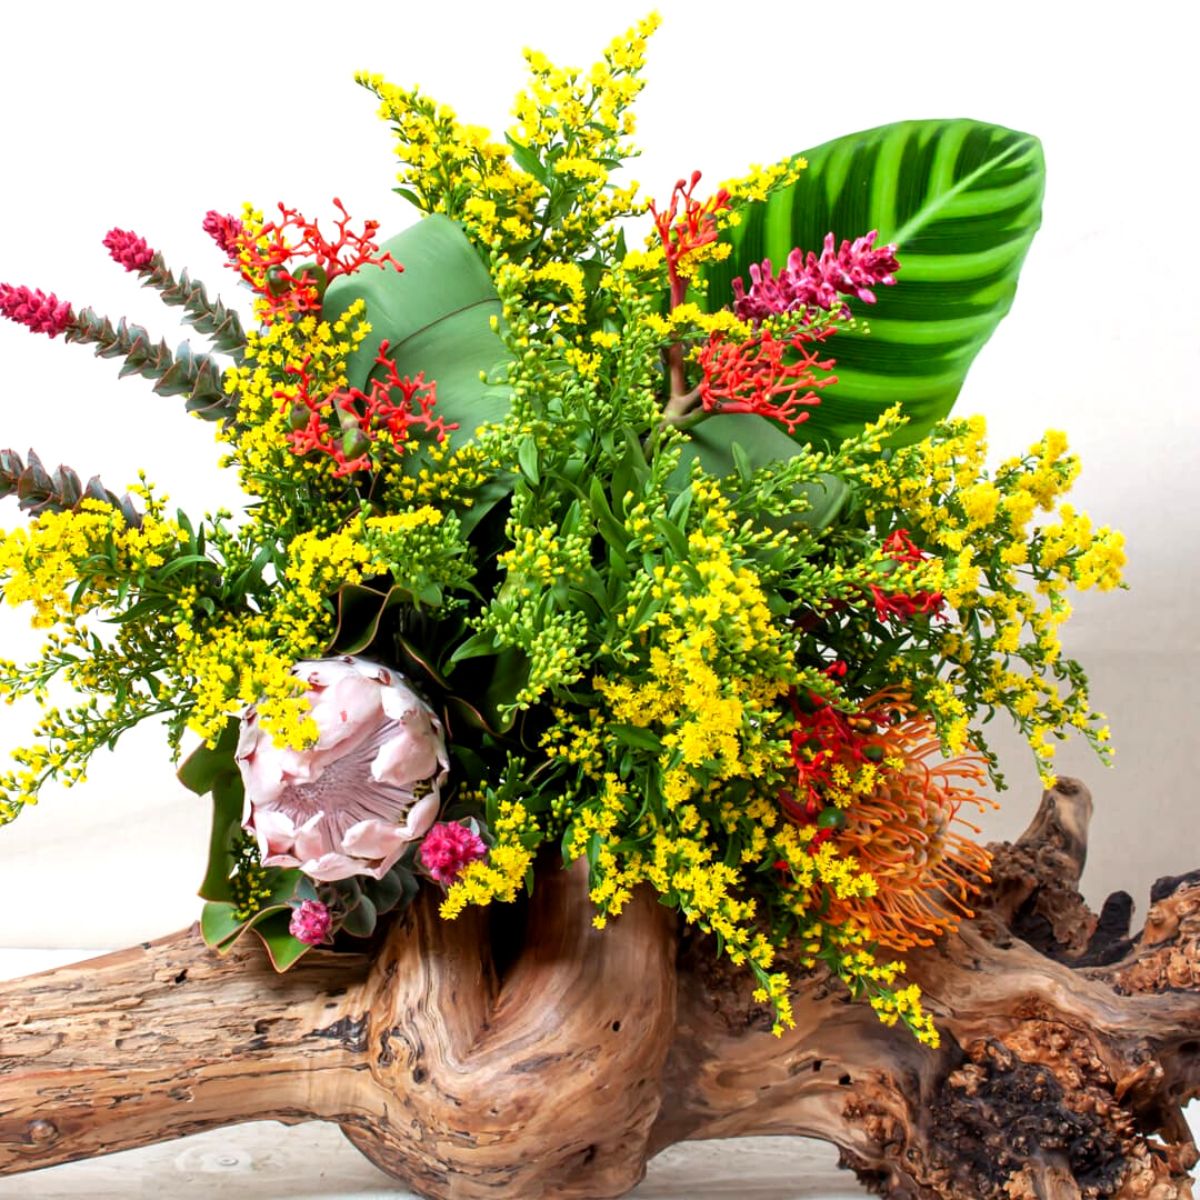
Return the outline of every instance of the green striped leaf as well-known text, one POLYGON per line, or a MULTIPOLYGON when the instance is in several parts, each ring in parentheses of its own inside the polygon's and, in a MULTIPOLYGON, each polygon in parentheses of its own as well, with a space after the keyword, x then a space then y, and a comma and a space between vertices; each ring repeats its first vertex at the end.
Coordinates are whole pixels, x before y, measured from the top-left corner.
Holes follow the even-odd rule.
POLYGON ((895 241, 901 266, 895 286, 877 288, 877 305, 851 304, 870 330, 841 333, 828 344, 838 379, 797 432, 797 439, 841 441, 899 401, 910 420, 896 442, 916 441, 950 412, 973 359, 1011 306, 1020 268, 1041 219, 1044 165, 1040 144, 1032 135, 964 119, 903 122, 843 137, 804 153, 809 165, 794 185, 742 210, 742 221, 725 235, 733 244, 730 257, 707 270, 707 302, 711 311, 730 303, 732 279, 740 275, 749 287, 748 266, 769 257, 778 271, 794 246, 819 252, 827 232, 840 242, 878 229, 877 245, 895 241))

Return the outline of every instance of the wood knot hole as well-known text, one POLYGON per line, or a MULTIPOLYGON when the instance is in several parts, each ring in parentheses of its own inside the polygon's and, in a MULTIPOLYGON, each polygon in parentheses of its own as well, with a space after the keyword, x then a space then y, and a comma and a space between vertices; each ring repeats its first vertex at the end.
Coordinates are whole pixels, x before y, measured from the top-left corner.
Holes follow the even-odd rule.
POLYGON ((54 1122, 46 1119, 39 1119, 31 1122, 28 1129, 28 1137, 30 1142, 36 1145, 46 1145, 57 1139, 60 1131, 54 1122))

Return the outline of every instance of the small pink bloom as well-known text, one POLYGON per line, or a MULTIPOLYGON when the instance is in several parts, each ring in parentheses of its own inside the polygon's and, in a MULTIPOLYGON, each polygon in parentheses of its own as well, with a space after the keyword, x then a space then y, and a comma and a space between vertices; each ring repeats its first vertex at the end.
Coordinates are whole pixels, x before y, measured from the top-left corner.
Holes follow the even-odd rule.
MULTIPOLYGON (((789 254, 786 267, 775 277, 770 259, 748 267, 752 285, 748 294, 740 277, 733 281, 734 311, 742 320, 762 320, 769 316, 791 312, 803 315, 811 310, 832 311, 839 302, 839 294, 854 296, 865 303, 876 303, 873 286, 895 284, 894 273, 900 265, 895 256, 896 246, 891 244, 876 248, 873 244, 878 232, 872 231, 852 242, 846 241, 835 251, 833 233, 826 235, 821 256, 795 248, 789 254)), ((842 303, 842 313, 848 316, 849 310, 842 303)))
POLYGON ((155 254, 144 239, 129 231, 114 228, 104 237, 103 244, 108 249, 113 260, 129 271, 143 271, 152 264, 155 254))
POLYGON ((437 883, 448 886, 453 883, 461 872, 471 863, 483 859, 487 854, 487 848, 478 834, 460 823, 439 822, 430 829, 421 845, 419 856, 422 864, 437 883))
POLYGON ((53 293, 47 295, 40 290, 0 283, 0 312, 4 317, 26 326, 33 331, 43 333, 53 338, 73 325, 74 316, 68 303, 57 299, 53 293))
POLYGON ((332 917, 327 906, 318 901, 305 900, 293 912, 289 926, 290 934, 300 941, 310 945, 316 945, 328 940, 332 927, 332 917))
POLYGON ((265 866, 297 867, 314 880, 330 882, 361 874, 380 879, 435 820, 449 765, 441 722, 398 673, 366 660, 347 656, 297 664, 292 672, 308 684, 307 698, 319 735, 314 747, 300 751, 278 746, 260 727, 254 705, 243 715, 237 758, 245 786, 244 827, 256 836, 265 866))
POLYGON ((222 251, 228 255, 236 254, 240 240, 244 234, 244 227, 242 221, 231 215, 219 213, 211 209, 206 215, 202 226, 205 233, 212 237, 222 251))

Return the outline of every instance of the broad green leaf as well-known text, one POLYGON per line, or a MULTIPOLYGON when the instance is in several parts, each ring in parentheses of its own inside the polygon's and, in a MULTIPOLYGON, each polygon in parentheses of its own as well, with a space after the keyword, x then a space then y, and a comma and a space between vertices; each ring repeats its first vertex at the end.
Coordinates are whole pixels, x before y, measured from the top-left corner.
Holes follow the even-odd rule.
POLYGON ((200 923, 202 935, 207 946, 216 949, 220 949, 233 940, 239 932, 243 931, 247 922, 235 917, 235 906, 230 902, 210 901, 203 906, 200 923))
POLYGON ((209 901, 203 906, 200 924, 202 934, 207 945, 222 953, 226 952, 251 929, 256 929, 273 917, 283 915, 285 926, 290 920, 291 901, 295 898, 303 877, 297 869, 270 869, 268 873, 269 893, 261 902, 261 908, 249 918, 241 919, 236 916, 235 905, 227 901, 209 901))
MULTIPOLYGON (((692 459, 697 457, 705 469, 714 475, 727 476, 742 468, 756 469, 794 457, 802 448, 778 423, 754 414, 719 414, 708 418, 693 428, 674 477, 682 484, 686 481, 692 459)), ((829 527, 840 513, 849 495, 849 490, 844 481, 834 475, 824 475, 819 483, 804 488, 810 508, 793 519, 799 524, 818 532, 829 527)))
POLYGON ((231 770, 236 771, 234 755, 238 740, 239 724, 238 719, 229 719, 213 747, 203 744, 191 753, 177 771, 177 777, 182 785, 199 795, 208 794, 218 776, 231 770))
POLYGON ((842 137, 803 153, 809 164, 794 185, 742 210, 742 221, 726 234, 733 247, 729 258, 707 269, 707 304, 713 310, 731 303, 731 281, 739 275, 750 287, 749 266, 768 257, 778 272, 795 246, 819 253, 828 232, 839 242, 878 230, 877 246, 895 241, 901 266, 895 286, 876 288, 878 302, 871 307, 852 300, 851 307, 870 330, 840 333, 825 346, 836 361, 837 384, 829 388, 796 435, 799 440, 842 441, 899 401, 910 420, 895 442, 917 441, 950 412, 972 361, 1012 304, 1021 264, 1041 220, 1045 168, 1040 144, 1034 136, 961 118, 903 122, 842 137))
POLYGON ((402 375, 437 381, 437 402, 434 413, 460 426, 448 436, 456 448, 469 440, 480 425, 502 419, 509 409, 509 389, 480 381, 480 372, 491 374, 508 356, 502 341, 490 323, 501 315, 501 304, 485 266, 459 226, 444 215, 428 216, 382 245, 405 269, 366 267, 331 282, 324 296, 322 316, 332 321, 357 299, 365 299, 371 331, 348 361, 348 384, 363 389, 371 376, 383 373, 374 362, 383 340, 389 341, 388 355, 402 375))
POLYGON ((203 899, 211 901, 229 901, 232 895, 228 882, 234 866, 232 847, 232 833, 242 819, 244 791, 240 773, 236 769, 217 776, 212 785, 213 813, 207 869, 198 893, 203 899))

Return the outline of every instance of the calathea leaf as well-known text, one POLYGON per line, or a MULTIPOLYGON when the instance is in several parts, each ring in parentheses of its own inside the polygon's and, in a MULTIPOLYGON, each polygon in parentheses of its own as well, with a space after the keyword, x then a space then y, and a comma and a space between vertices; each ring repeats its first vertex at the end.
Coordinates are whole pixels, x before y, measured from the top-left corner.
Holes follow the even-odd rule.
POLYGON ((1041 220, 1044 164, 1040 143, 1031 135, 962 118, 903 122, 837 138, 803 154, 809 164, 794 184, 740 210, 741 221, 724 235, 731 245, 730 257, 707 267, 705 303, 712 312, 732 302, 731 280, 740 275, 749 288, 749 266, 768 257, 778 272, 794 247, 820 252, 826 234, 832 232, 839 243, 877 229, 877 245, 896 242, 901 266, 895 286, 878 288, 876 305, 850 304, 867 327, 841 333, 826 346, 836 360, 837 380, 795 433, 797 440, 837 442, 856 432, 898 401, 909 420, 896 443, 916 441, 951 411, 972 361, 1011 306, 1022 262, 1041 220))

